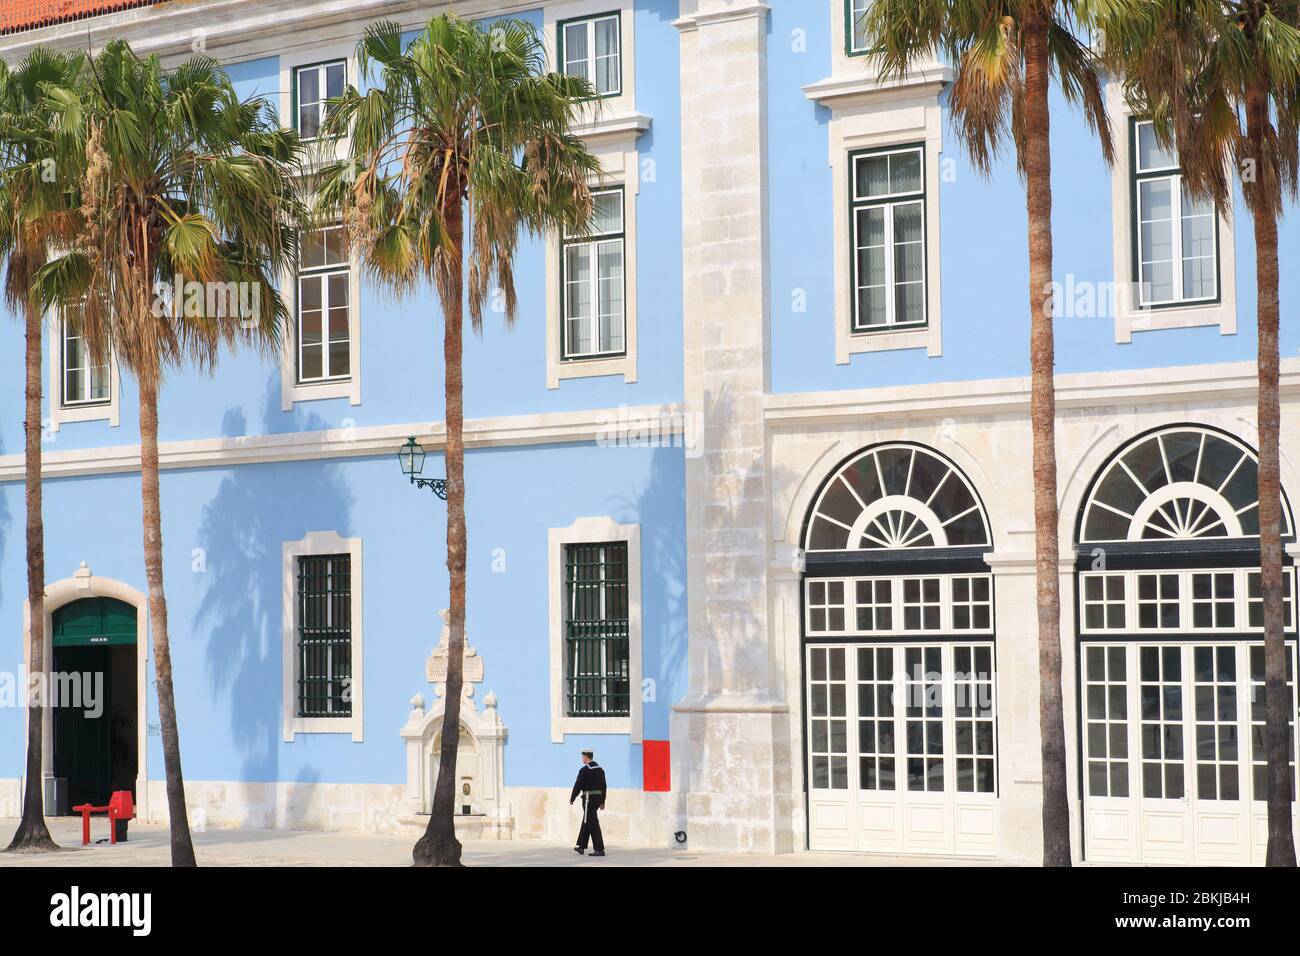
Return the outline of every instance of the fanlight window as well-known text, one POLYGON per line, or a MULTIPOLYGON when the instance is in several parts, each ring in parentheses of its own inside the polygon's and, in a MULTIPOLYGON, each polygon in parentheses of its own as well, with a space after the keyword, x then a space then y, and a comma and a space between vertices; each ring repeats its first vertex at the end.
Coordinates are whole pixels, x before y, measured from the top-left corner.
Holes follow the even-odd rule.
POLYGON ((985 512, 965 477, 950 462, 923 448, 903 443, 875 447, 851 459, 825 484, 816 501, 806 531, 805 550, 811 552, 971 546, 989 546, 990 538, 985 512))
MULTIPOLYGON (((1117 456, 1098 479, 1085 506, 1082 540, 1086 542, 1121 541, 1189 541, 1259 536, 1258 465, 1252 450, 1225 435, 1201 429, 1177 427, 1147 435, 1117 456)), ((1283 502, 1283 535, 1292 534, 1291 515, 1283 502)))

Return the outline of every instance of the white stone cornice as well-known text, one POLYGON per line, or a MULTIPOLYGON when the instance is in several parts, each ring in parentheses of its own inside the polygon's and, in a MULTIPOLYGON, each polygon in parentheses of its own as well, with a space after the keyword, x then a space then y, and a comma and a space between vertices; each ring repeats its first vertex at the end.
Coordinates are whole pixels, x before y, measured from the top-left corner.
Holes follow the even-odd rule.
MULTIPOLYGON (((405 28, 416 27, 454 4, 424 0, 315 0, 201 0, 197 2, 150 5, 66 22, 0 37, 0 58, 15 63, 37 46, 98 50, 112 37, 128 38, 136 52, 179 57, 193 52, 196 38, 202 36, 205 50, 229 62, 278 53, 298 46, 320 42, 331 33, 360 36, 356 23, 392 19, 405 28)), ((536 0, 457 0, 454 11, 466 17, 506 15, 537 8, 536 0)))
MULTIPOLYGON (((1029 378, 1004 379, 901 386, 873 389, 767 395, 765 415, 770 424, 836 422, 892 415, 918 415, 1027 414, 1030 400, 1029 378)), ((1057 407, 1063 409, 1121 405, 1155 405, 1179 401, 1224 402, 1255 399, 1258 378, 1253 361, 1207 365, 1060 375, 1056 378, 1057 407)), ((1300 396, 1300 359, 1284 359, 1280 385, 1282 396, 1300 396)))
MULTIPOLYGON (((673 25, 682 31, 697 30, 700 26, 745 19, 765 19, 771 9, 769 5, 758 0, 724 0, 727 6, 706 6, 705 9, 686 14, 673 21, 673 25)), ((700 0, 701 4, 719 3, 719 0, 700 0)))
POLYGON ((843 109, 903 96, 914 96, 921 93, 936 93, 953 80, 950 67, 936 63, 916 70, 901 78, 883 77, 866 70, 859 75, 830 77, 802 87, 806 98, 828 108, 843 109))
POLYGON ((607 142, 622 141, 633 142, 642 134, 651 128, 652 118, 646 114, 638 112, 627 112, 598 116, 572 129, 573 134, 589 142, 607 142))
MULTIPOLYGON (((441 451, 445 442, 444 424, 440 423, 414 423, 159 443, 160 468, 228 467, 232 465, 305 460, 350 458, 394 454, 406 437, 414 434, 429 451, 441 451)), ((619 428, 645 428, 645 423, 653 424, 658 440, 673 440, 683 432, 684 415, 679 405, 665 404, 468 420, 465 424, 466 447, 494 447, 594 441, 615 437, 619 428)), ((138 445, 60 451, 46 450, 43 456, 43 475, 47 478, 137 472, 141 466, 138 445)), ((23 480, 23 455, 0 456, 0 482, 23 480)))

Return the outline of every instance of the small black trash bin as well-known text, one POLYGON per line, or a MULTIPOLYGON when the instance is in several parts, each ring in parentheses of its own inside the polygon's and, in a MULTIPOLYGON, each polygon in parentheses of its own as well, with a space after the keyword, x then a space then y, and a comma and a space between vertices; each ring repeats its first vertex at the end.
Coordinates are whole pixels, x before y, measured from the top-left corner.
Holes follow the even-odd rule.
POLYGON ((120 843, 128 841, 128 828, 129 820, 118 819, 114 821, 115 829, 115 840, 120 843))

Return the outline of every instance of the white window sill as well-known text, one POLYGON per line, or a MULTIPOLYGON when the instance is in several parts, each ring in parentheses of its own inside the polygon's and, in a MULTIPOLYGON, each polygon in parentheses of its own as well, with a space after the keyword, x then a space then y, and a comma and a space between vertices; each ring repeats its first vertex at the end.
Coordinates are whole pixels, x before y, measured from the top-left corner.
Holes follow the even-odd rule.
POLYGON ((291 742, 296 734, 349 734, 354 742, 362 742, 361 720, 356 715, 345 718, 304 718, 300 717, 290 718, 286 723, 284 729, 284 741, 291 742))
POLYGON ((1131 342, 1133 333, 1138 332, 1197 327, 1218 326, 1222 335, 1235 335, 1237 331, 1237 320, 1235 308, 1224 302, 1199 305, 1173 306, 1141 311, 1123 310, 1116 316, 1115 329, 1115 342, 1123 344, 1131 342))
POLYGON ((627 355, 604 359, 576 359, 553 363, 549 370, 547 388, 558 388, 561 380, 621 375, 627 384, 636 383, 637 373, 635 360, 627 355))
POLYGON ((632 721, 629 715, 621 717, 562 717, 552 721, 552 730, 553 736, 558 733, 562 737, 569 734, 628 735, 632 734, 632 721))
POLYGON ((848 364, 852 354, 914 349, 925 349, 931 358, 942 355, 942 338, 939 329, 933 324, 926 327, 895 331, 852 332, 838 338, 836 364, 848 364))

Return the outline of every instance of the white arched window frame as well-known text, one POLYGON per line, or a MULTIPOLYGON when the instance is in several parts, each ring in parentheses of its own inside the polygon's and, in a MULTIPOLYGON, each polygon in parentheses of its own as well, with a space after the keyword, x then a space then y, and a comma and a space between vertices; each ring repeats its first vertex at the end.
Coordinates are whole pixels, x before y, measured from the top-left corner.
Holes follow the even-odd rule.
MULTIPOLYGON (((1133 541, 1190 541, 1258 537, 1258 464, 1254 451, 1232 436, 1206 428, 1174 425, 1145 435, 1133 441, 1112 459, 1092 486, 1085 504, 1080 529, 1080 544, 1133 541)), ((1294 537, 1291 510, 1283 494, 1282 536, 1294 537)))

